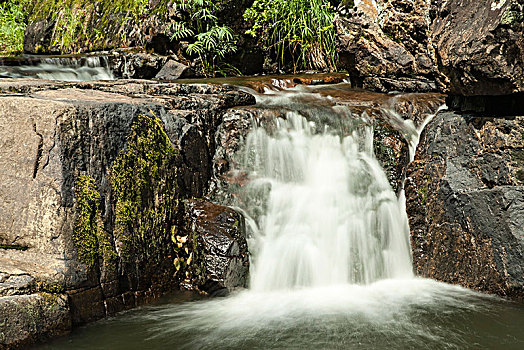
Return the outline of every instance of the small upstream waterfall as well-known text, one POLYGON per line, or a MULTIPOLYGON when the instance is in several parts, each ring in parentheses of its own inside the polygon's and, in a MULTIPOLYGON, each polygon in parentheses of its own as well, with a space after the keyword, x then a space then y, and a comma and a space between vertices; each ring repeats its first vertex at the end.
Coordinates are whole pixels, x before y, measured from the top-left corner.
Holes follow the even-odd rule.
MULTIPOLYGON (((412 275, 410 258, 409 233, 405 224, 405 213, 373 153, 373 132, 370 126, 355 125, 346 135, 308 120, 297 111, 287 112, 284 119, 277 120, 270 134, 261 125, 251 132, 247 138, 243 166, 250 170, 251 182, 248 186, 248 196, 260 193, 262 188, 270 188, 266 204, 267 210, 259 219, 259 227, 252 242, 252 279, 251 288, 258 291, 297 287, 315 287, 342 284, 367 284, 386 278, 406 278, 412 275)), ((340 110, 332 110, 334 118, 341 118, 340 110)), ((249 215, 250 210, 260 208, 244 208, 249 215)))
POLYGON ((48 80, 69 81, 111 80, 115 79, 109 67, 108 57, 104 56, 87 56, 85 57, 37 57, 27 61, 32 64, 16 65, 3 65, 0 60, 0 78, 36 78, 48 80))

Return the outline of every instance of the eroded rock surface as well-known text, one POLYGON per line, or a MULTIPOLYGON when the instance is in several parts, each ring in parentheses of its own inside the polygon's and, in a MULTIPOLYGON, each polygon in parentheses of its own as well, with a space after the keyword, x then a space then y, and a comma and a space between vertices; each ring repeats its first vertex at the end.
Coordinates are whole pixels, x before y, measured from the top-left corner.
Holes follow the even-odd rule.
POLYGON ((439 90, 460 96, 493 95, 503 95, 522 92, 524 88, 524 2, 520 0, 494 0, 490 1, 458 0, 445 1, 401 0, 363 0, 343 2, 339 8, 335 21, 337 37, 337 47, 340 57, 340 67, 347 69, 356 85, 380 91, 398 90, 403 91, 418 91, 439 90))
MULTIPOLYGON (((5 79, 0 82, 0 323, 9 325, 9 332, 0 337, 0 347, 10 347, 43 339, 81 324, 145 303, 161 294, 178 287, 185 277, 178 273, 173 262, 179 252, 175 232, 184 233, 175 213, 156 213, 166 219, 165 226, 174 229, 161 236, 150 235, 153 242, 132 240, 121 232, 122 212, 114 186, 116 160, 128 159, 127 164, 134 164, 129 151, 142 144, 151 147, 137 162, 150 161, 159 137, 163 137, 174 151, 174 162, 170 168, 160 168, 160 182, 174 178, 173 193, 161 192, 162 185, 149 189, 153 194, 139 193, 142 202, 125 202, 139 216, 146 199, 153 210, 156 202, 169 203, 177 211, 179 200, 201 195, 206 192, 211 175, 211 156, 214 152, 214 135, 226 108, 255 102, 252 96, 228 87, 205 85, 186 85, 139 81, 72 83, 58 83, 46 81, 5 79), (138 135, 137 122, 145 118, 162 127, 155 139, 148 139, 150 130, 138 135), (35 319, 12 323, 14 310, 25 310, 27 304, 37 312, 35 319), (80 201, 94 203, 87 215, 90 227, 78 222, 80 201), (90 179, 84 196, 76 188, 81 177, 90 179), (76 238, 78 226, 85 231, 80 247, 76 238), (86 241, 91 231, 96 232, 94 241, 86 241)), ((227 289, 244 286, 247 268, 235 272, 232 267, 213 271, 215 280, 227 289), (236 278, 220 274, 236 274, 236 278)), ((199 242, 202 246, 183 246, 193 249, 203 260, 214 253, 205 241, 199 242)), ((241 226, 230 240, 241 239, 241 226)), ((245 240, 235 243, 245 251, 245 240)), ((240 253, 235 251, 219 255, 227 257, 240 253)))
POLYGON ((421 275, 479 290, 519 299, 524 299, 524 117, 515 117, 506 119, 482 117, 447 112, 439 114, 428 126, 421 139, 414 162, 409 166, 406 184, 407 209, 410 221, 413 256, 416 272, 421 275))
POLYGON ((435 3, 435 17, 432 23, 431 32, 431 39, 437 49, 437 54, 439 67, 449 80, 447 84, 451 94, 470 96, 477 95, 501 95, 524 91, 524 0, 498 0, 486 1, 464 0, 451 0, 435 3))
POLYGON ((339 8, 335 20, 335 24, 337 39, 337 47, 340 58, 340 66, 349 72, 355 85, 370 89, 386 92, 394 90, 399 91, 437 91, 436 79, 437 75, 433 49, 430 44, 430 26, 429 11, 430 5, 427 1, 419 0, 412 1, 396 0, 364 0, 357 2, 344 2, 339 8))

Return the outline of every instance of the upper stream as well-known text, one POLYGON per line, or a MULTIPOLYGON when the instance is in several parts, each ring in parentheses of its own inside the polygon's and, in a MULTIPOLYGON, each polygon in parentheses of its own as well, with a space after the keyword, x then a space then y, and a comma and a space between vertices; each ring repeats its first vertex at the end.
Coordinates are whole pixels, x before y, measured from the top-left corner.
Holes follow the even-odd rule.
MULTIPOLYGON (((234 205, 245 214, 248 226, 251 273, 250 289, 236 292, 225 298, 195 300, 180 294, 159 304, 127 312, 74 331, 71 335, 40 347, 47 349, 387 349, 524 349, 524 309, 522 305, 431 280, 414 277, 412 273, 408 227, 402 189, 396 195, 374 153, 374 117, 349 103, 335 103, 335 98, 348 100, 347 91, 321 87, 316 89, 296 88, 257 94, 257 109, 276 111, 276 118, 253 118, 251 130, 245 138, 243 147, 234 156, 234 175, 248 180, 244 186, 227 189, 234 205)), ((420 130, 430 116, 420 114, 418 122, 404 120, 393 109, 383 111, 409 141, 413 152, 420 130)), ((383 95, 385 99, 401 99, 405 97, 383 95)))

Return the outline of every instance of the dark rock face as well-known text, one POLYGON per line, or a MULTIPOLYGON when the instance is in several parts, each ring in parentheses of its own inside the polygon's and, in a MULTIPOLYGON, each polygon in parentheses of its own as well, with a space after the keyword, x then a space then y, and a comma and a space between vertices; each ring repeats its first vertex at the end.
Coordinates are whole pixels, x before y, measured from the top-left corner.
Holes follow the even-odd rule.
POLYGON ((187 233, 195 236, 203 254, 202 267, 204 271, 204 276, 200 276, 195 287, 212 295, 224 295, 237 288, 246 287, 249 271, 249 264, 244 217, 239 213, 230 208, 202 200, 194 199, 184 202, 184 222, 182 230, 187 233))
POLYGON ((340 58, 340 68, 347 69, 356 86, 385 92, 394 90, 401 91, 433 91, 437 89, 435 81, 437 73, 434 61, 434 53, 429 43, 429 6, 427 2, 422 0, 411 1, 393 0, 382 0, 374 1, 364 0, 356 6, 344 4, 339 7, 335 20, 337 40, 337 47, 340 58))
POLYGON ((506 95, 488 96, 476 96, 448 95, 446 101, 447 105, 453 110, 462 112, 477 113, 484 115, 496 116, 503 117, 507 116, 524 115, 524 92, 523 92, 506 95))
POLYGON ((472 0, 451 0, 435 5, 435 17, 432 24, 432 40, 437 49, 438 64, 441 71, 449 80, 447 84, 452 94, 469 96, 478 95, 501 95, 524 91, 524 1, 518 0, 476 1, 472 0))
POLYGON ((28 52, 36 54, 47 52, 51 46, 51 42, 53 33, 53 29, 55 25, 55 21, 51 19, 41 19, 43 20, 36 21, 29 23, 24 34, 24 42, 23 44, 24 52, 28 52))
MULTIPOLYGON (((70 329, 72 325, 82 324, 147 302, 167 291, 178 287, 184 278, 177 276, 173 262, 177 241, 158 249, 170 253, 153 268, 133 269, 133 257, 125 256, 120 236, 115 233, 115 195, 109 175, 117 158, 129 147, 128 139, 139 116, 144 115, 159 119, 169 143, 176 148, 177 195, 171 199, 176 207, 179 199, 201 196, 206 192, 211 175, 210 154, 214 154, 214 134, 226 108, 254 102, 252 96, 227 87, 208 85, 183 85, 141 81, 70 83, 6 79, 0 82, 0 197, 0 244, 9 249, 0 249, 0 324, 3 317, 8 317, 9 333, 0 338, 0 347, 32 342, 70 329), (92 266, 82 262, 73 236, 79 198, 74 190, 81 174, 92 178, 100 197, 99 212, 101 229, 115 255, 108 258, 100 254, 92 266), (12 310, 24 309, 26 298, 39 307, 42 328, 33 329, 34 324, 25 321, 14 324, 12 310), (36 293, 50 293, 52 302, 36 293), (64 299, 63 305, 55 302, 64 299), (21 304, 13 308, 19 300, 21 304)), ((203 259, 233 259, 229 266, 209 266, 212 281, 222 288, 231 289, 244 286, 247 260, 245 242, 242 233, 242 218, 227 208, 221 208, 227 218, 218 215, 216 233, 236 242, 237 250, 223 252, 212 249, 214 243, 202 240, 196 249, 203 259), (236 228, 227 228, 229 218, 239 221, 236 228)), ((181 221, 175 221, 174 226, 183 226, 181 221)), ((204 216, 214 223, 214 217, 204 216)))
POLYGON ((479 290, 519 299, 524 298, 524 134, 524 117, 514 117, 506 119, 481 117, 451 113, 440 113, 428 126, 421 139, 414 162, 408 168, 406 186, 407 208, 410 222, 414 264, 418 274, 425 276, 479 290))

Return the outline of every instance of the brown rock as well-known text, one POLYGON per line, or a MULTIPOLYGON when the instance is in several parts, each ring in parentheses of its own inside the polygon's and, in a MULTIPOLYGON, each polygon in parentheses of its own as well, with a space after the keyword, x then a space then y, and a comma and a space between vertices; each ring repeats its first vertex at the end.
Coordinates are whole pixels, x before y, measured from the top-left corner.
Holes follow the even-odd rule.
POLYGON ((476 95, 500 95, 524 91, 524 2, 520 0, 502 0, 486 1, 464 0, 452 0, 439 3, 436 8, 436 17, 433 21, 431 34, 432 40, 437 49, 438 62, 441 72, 445 74, 448 80, 446 84, 452 94, 471 96, 476 95))
POLYGON ((201 200, 193 199, 184 202, 184 226, 181 231, 195 236, 202 256, 204 275, 197 283, 196 287, 212 295, 223 295, 235 289, 247 287, 249 264, 244 217, 233 209, 201 200))
POLYGON ((335 18, 335 24, 337 39, 337 47, 340 58, 340 64, 341 68, 347 69, 355 85, 370 89, 387 92, 392 90, 403 91, 433 91, 437 89, 435 79, 437 74, 434 62, 434 54, 429 41, 429 7, 426 1, 379 0, 377 1, 362 1, 352 9, 346 5, 341 5, 335 18))

